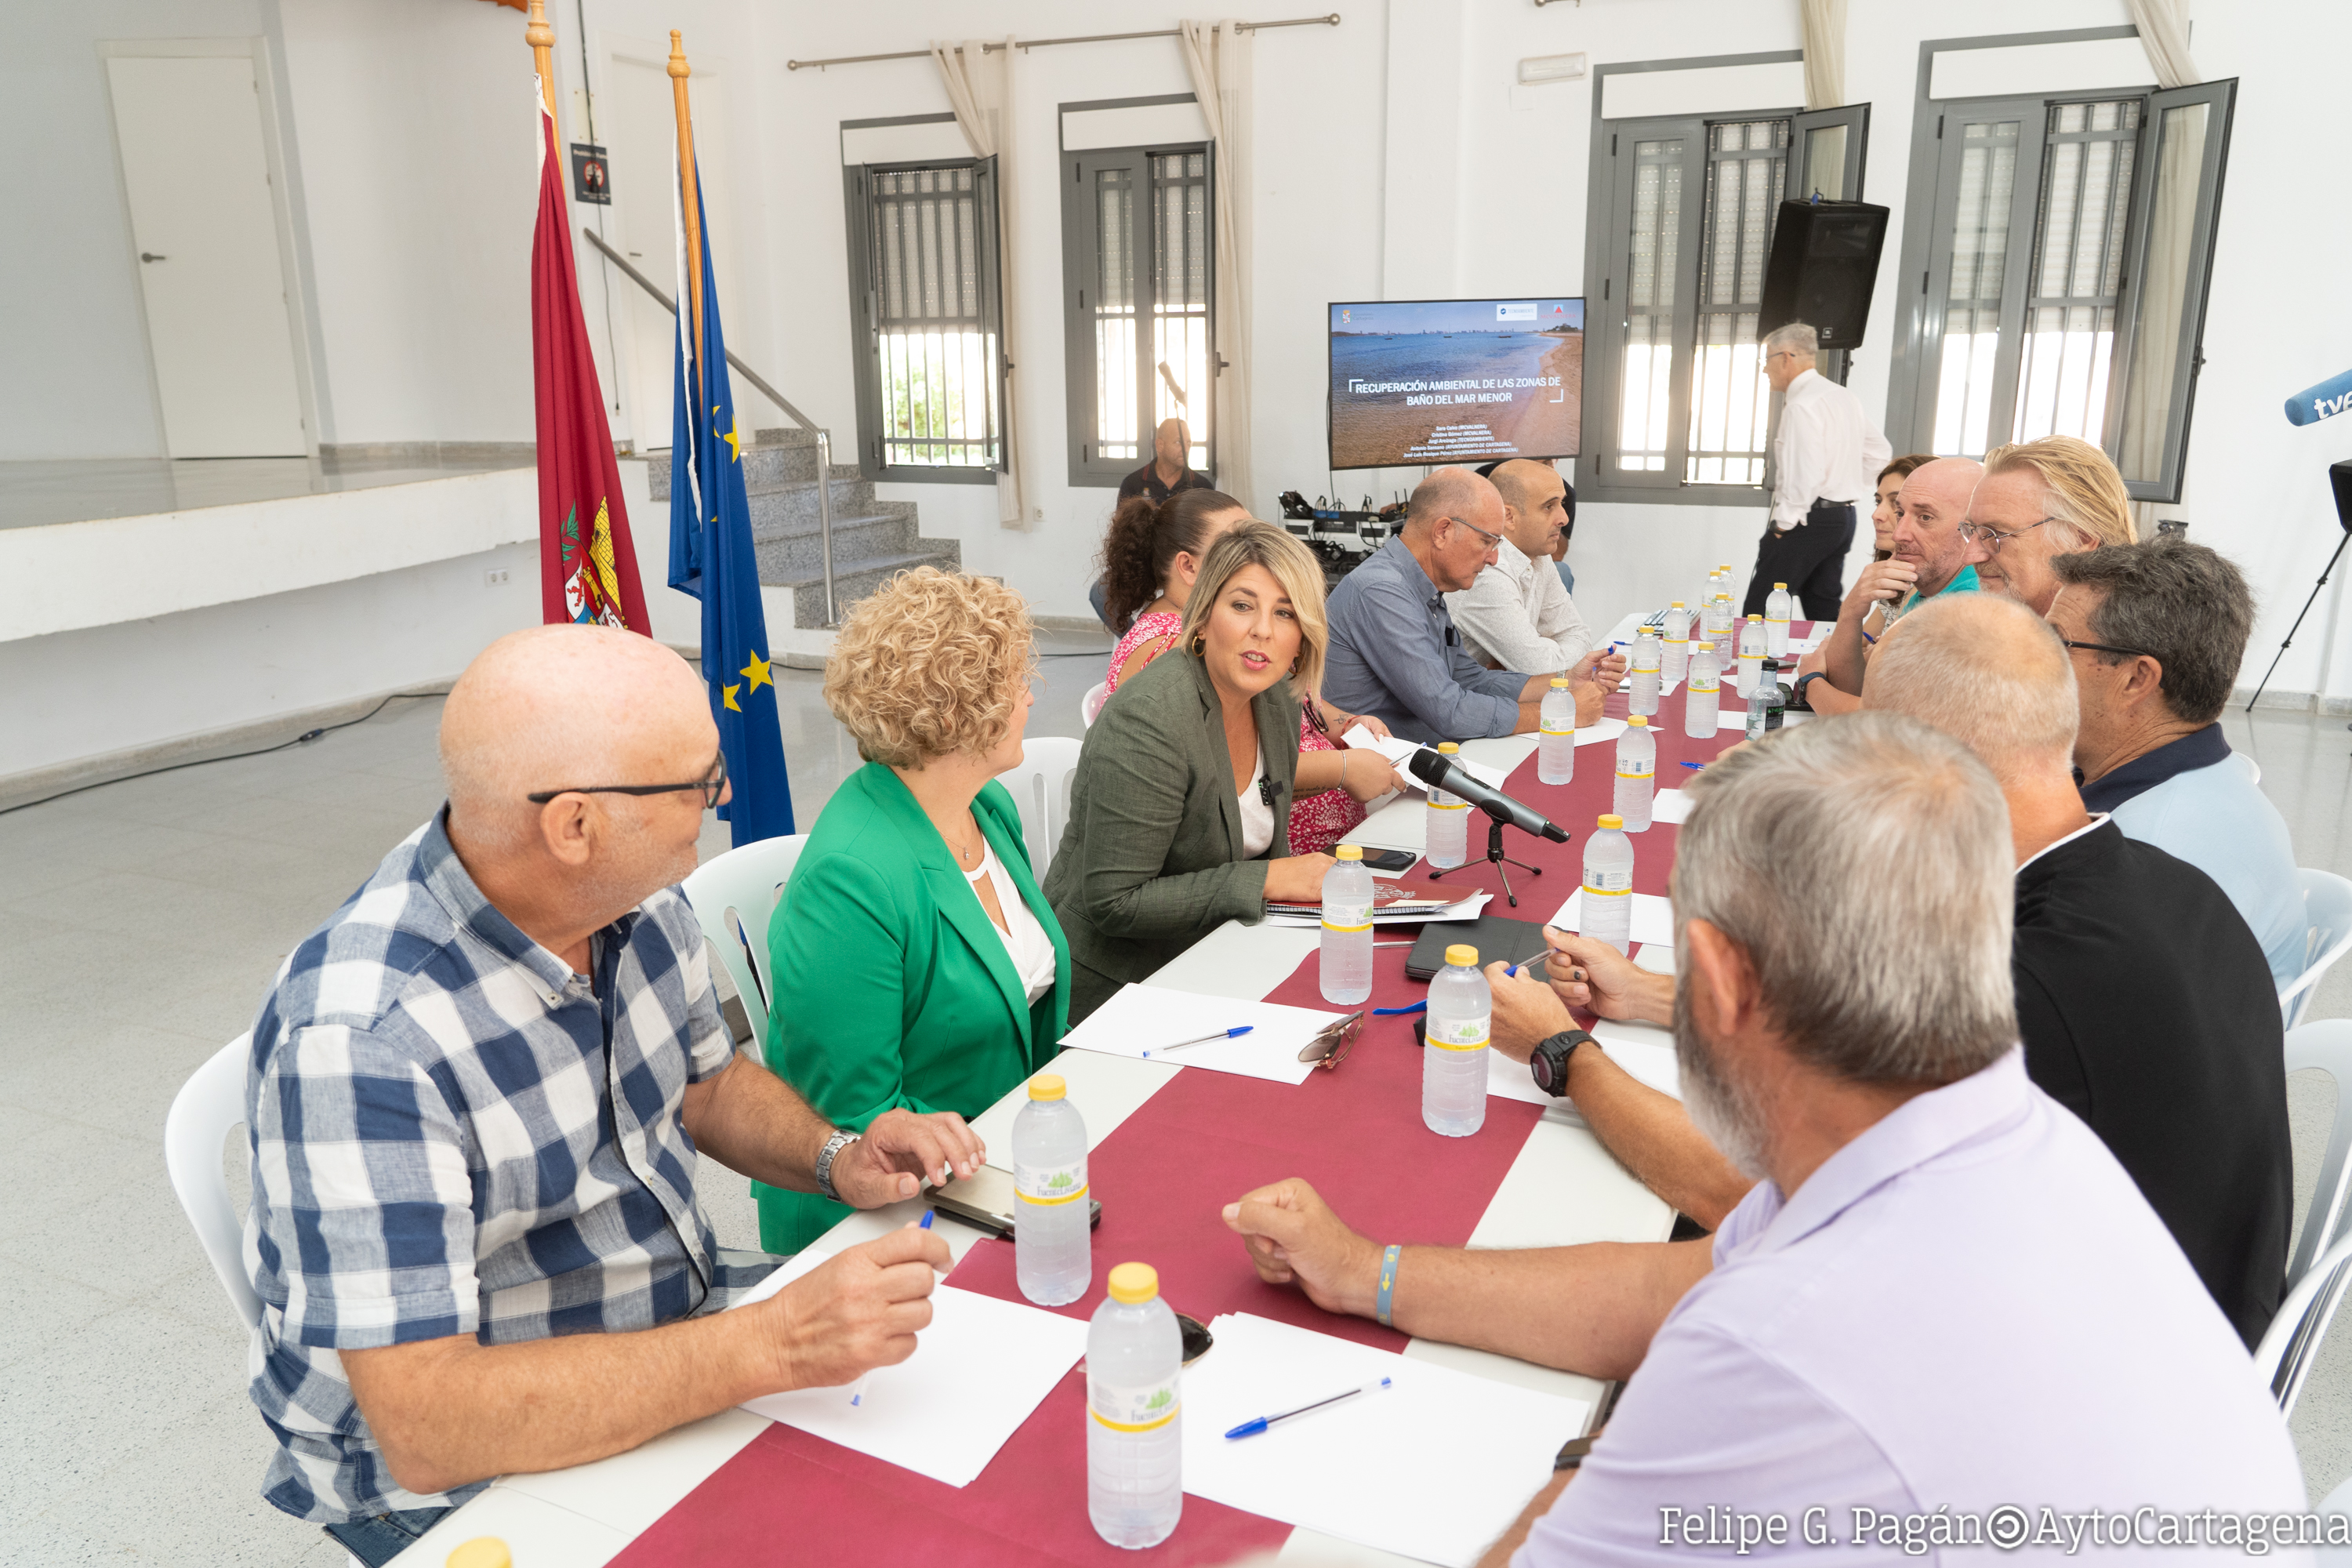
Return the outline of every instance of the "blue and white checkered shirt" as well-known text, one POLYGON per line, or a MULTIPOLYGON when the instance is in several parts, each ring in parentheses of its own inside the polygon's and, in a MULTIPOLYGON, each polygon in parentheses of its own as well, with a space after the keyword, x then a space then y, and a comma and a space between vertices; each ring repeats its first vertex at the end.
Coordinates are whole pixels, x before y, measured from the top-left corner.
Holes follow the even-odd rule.
POLYGON ((717 1006, 702 933, 680 893, 666 889, 595 937, 593 984, 494 909, 462 866, 438 816, 393 851, 352 898, 290 955, 255 1022, 247 1091, 252 1161, 244 1261, 264 1307, 250 1357, 250 1394, 281 1444, 266 1478, 265 1497, 286 1512, 321 1522, 462 1502, 483 1483, 444 1494, 415 1495, 394 1482, 352 1394, 338 1352, 466 1334, 494 1346, 570 1333, 644 1329, 723 1306, 768 1270, 722 1259, 693 1194, 696 1152, 681 1121, 682 1090, 727 1067, 733 1046, 717 1006))

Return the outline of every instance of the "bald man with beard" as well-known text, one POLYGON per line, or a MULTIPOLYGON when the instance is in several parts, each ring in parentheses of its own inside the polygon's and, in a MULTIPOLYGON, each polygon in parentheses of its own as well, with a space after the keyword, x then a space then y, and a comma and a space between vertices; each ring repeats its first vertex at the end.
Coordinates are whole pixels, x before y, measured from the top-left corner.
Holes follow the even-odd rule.
POLYGON ((563 625, 514 633, 480 655, 448 696, 439 740, 449 799, 285 963, 254 1025, 247 1090, 253 1186, 243 1251, 261 1304, 249 1392, 278 1442, 264 1487, 272 1505, 320 1524, 364 1563, 382 1563, 499 1475, 578 1466, 762 1394, 845 1383, 911 1355, 947 1247, 913 1227, 843 1252, 760 1303, 724 1314, 777 1260, 720 1250, 694 1195, 698 1153, 765 1183, 874 1208, 979 1166, 986 1151, 958 1116, 887 1111, 860 1137, 838 1131, 732 1041, 717 1007, 701 928, 674 884, 695 868, 703 811, 728 797, 723 758, 701 681, 674 652, 627 632, 563 625))
POLYGON ((1553 566, 1551 557, 1568 521, 1565 480, 1549 464, 1515 458, 1496 465, 1490 478, 1503 502, 1502 541, 1470 588, 1446 595, 1447 605, 1471 657, 1490 667, 1545 674, 1571 670, 1593 648, 1597 639, 1553 566))

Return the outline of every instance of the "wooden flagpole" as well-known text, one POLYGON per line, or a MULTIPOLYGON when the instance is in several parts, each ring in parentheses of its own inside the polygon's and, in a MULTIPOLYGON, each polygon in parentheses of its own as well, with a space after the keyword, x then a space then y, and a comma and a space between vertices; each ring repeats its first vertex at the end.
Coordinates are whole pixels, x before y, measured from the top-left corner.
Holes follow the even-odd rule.
POLYGON ((545 17, 544 0, 530 0, 526 37, 534 53, 535 66, 545 110, 551 121, 555 117, 556 108, 551 64, 551 50, 556 36, 545 17))
MULTIPOLYGON (((677 134, 679 193, 686 237, 688 279, 694 346, 693 363, 698 368, 706 340, 703 331, 704 301, 701 255, 700 210, 688 100, 688 80, 691 70, 683 53, 679 30, 670 31, 672 48, 667 64, 667 75, 672 79, 677 134)), ((698 381, 696 393, 698 399, 702 392, 698 381)))

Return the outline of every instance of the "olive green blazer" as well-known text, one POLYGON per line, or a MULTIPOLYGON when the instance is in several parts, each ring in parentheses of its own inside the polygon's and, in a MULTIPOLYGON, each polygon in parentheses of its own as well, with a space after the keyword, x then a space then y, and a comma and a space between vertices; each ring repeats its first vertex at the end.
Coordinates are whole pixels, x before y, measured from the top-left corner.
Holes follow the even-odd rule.
POLYGON ((1243 829, 1218 700, 1202 660, 1179 649, 1160 658, 1119 687, 1085 738, 1065 833, 1044 887, 1067 935, 1075 971, 1070 1018, 1079 1022, 1126 983, 1143 980, 1230 917, 1254 922, 1263 917, 1267 860, 1290 856, 1288 828, 1298 744, 1299 709, 1286 681, 1279 681, 1254 701, 1265 773, 1275 787, 1275 837, 1264 857, 1244 858, 1243 829))
MULTIPOLYGON (((843 783, 818 818, 768 931, 774 998, 764 1051, 768 1065, 836 1125, 859 1131, 890 1108, 975 1117, 1053 1058, 1066 1026, 1072 975, 1067 942, 1031 872, 1017 808, 1002 784, 986 784, 973 803, 973 816, 1021 896, 1055 946, 1056 972, 1053 990, 1030 1005, 998 932, 940 835, 898 776, 885 765, 869 763, 843 783)), ((788 1192, 755 1183, 764 1250, 795 1253, 851 1211, 817 1194, 788 1192)))

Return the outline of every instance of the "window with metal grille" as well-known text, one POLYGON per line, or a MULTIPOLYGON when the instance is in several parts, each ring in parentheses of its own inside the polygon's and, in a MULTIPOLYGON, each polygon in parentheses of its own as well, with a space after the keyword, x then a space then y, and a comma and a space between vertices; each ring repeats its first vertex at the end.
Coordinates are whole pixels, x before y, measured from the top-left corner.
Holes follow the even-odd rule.
POLYGON ((1002 464, 999 436, 1003 374, 1000 346, 992 168, 988 161, 900 167, 864 166, 847 171, 851 206, 852 273, 866 342, 858 367, 861 467, 873 475, 904 479, 965 479, 990 483, 1002 464))
POLYGON ((1773 399, 1762 363, 1761 332, 1782 323, 1759 321, 1765 269, 1780 203, 1794 194, 1795 166, 1831 199, 1859 195, 1866 104, 1811 114, 1791 111, 1713 121, 1692 119, 1602 121, 1598 129, 1588 258, 1587 427, 1580 491, 1600 500, 1674 500, 1716 503, 1760 498, 1767 480, 1773 399))
POLYGON ((1093 150, 1065 157, 1064 216, 1070 463, 1072 484, 1115 485, 1151 458, 1153 431, 1164 419, 1182 419, 1188 430, 1190 467, 1213 471, 1213 220, 1208 147, 1093 150))
POLYGON ((2234 81, 2168 91, 1921 104, 1920 140, 1934 154, 1914 163, 1933 170, 1931 187, 1912 195, 1920 213, 1906 236, 1903 272, 1921 309, 1900 312, 1887 427, 1896 447, 1975 457, 2006 442, 2067 434, 2105 447, 2137 500, 2178 500, 2234 81))

